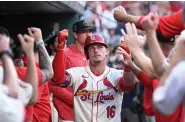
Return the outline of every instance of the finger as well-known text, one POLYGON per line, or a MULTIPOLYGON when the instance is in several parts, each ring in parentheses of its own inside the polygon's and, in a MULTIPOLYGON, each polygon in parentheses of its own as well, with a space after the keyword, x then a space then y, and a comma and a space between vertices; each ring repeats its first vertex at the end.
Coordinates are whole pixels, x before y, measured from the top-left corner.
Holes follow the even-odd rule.
POLYGON ((34 27, 31 27, 31 30, 34 34, 37 30, 38 32, 38 28, 34 27))
POLYGON ((122 51, 124 49, 120 47, 119 47, 116 49, 122 51))
POLYGON ((137 34, 137 30, 136 27, 134 23, 130 24, 132 25, 132 29, 134 34, 137 34))
POLYGON ((130 34, 128 35, 133 34, 131 25, 132 24, 128 23, 125 25, 127 34, 130 34))
POLYGON ((123 52, 118 50, 116 50, 115 54, 118 55, 123 55, 123 52))
POLYGON ((24 38, 25 40, 31 42, 29 41, 33 42, 34 40, 32 37, 26 34, 25 33, 24 38))
POLYGON ((124 55, 130 55, 122 48, 117 48, 116 52, 119 53, 123 54, 124 55))
POLYGON ((29 35, 33 37, 33 34, 31 28, 27 28, 28 32, 29 35))
POLYGON ((22 34, 18 34, 17 36, 22 46, 25 42, 24 37, 23 38, 22 34))
POLYGON ((121 28, 121 32, 124 37, 126 36, 126 34, 124 30, 122 29, 121 28))

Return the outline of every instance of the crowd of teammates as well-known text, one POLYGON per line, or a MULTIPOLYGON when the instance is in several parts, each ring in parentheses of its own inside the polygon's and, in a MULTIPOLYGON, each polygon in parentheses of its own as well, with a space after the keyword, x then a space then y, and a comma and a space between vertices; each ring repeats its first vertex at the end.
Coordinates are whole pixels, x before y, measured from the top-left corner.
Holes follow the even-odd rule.
POLYGON ((121 122, 121 116, 122 102, 124 93, 129 92, 136 87, 136 82, 141 82, 144 86, 143 106, 144 112, 148 121, 157 122, 184 122, 184 82, 185 78, 183 74, 185 70, 185 39, 184 22, 183 17, 185 16, 183 10, 179 11, 167 16, 163 16, 159 17, 157 13, 150 13, 145 16, 137 16, 129 15, 121 5, 114 9, 113 17, 119 22, 125 22, 125 31, 121 30, 124 38, 115 51, 115 55, 119 56, 122 69, 117 69, 107 66, 107 61, 110 53, 106 40, 101 34, 93 33, 94 28, 91 22, 87 20, 82 20, 78 21, 73 24, 73 30, 74 44, 66 46, 68 38, 68 29, 61 30, 56 36, 50 48, 52 57, 50 57, 47 51, 42 37, 42 33, 41 29, 34 27, 27 27, 27 34, 18 34, 17 37, 21 44, 20 57, 14 61, 12 59, 13 55, 10 48, 10 35, 7 29, 0 27, 0 79, 1 85, 0 96, 1 104, 0 121, 5 122, 51 122, 53 118, 50 103, 50 91, 53 95, 53 104, 58 113, 58 122, 95 122, 99 121, 104 122, 121 122), (146 56, 142 49, 146 42, 150 56, 146 56), (139 36, 137 28, 145 31, 145 38, 139 36), (173 37, 179 35, 178 39, 173 37))

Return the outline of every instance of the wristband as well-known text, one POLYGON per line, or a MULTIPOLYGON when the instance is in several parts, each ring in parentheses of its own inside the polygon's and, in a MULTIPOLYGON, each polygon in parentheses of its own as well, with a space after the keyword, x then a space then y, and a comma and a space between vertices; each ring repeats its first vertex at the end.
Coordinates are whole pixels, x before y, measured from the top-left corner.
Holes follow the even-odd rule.
POLYGON ((0 52, 0 58, 4 55, 6 54, 12 58, 13 56, 13 54, 10 48, 9 50, 5 50, 0 52))
POLYGON ((36 48, 37 48, 42 44, 44 44, 43 40, 41 40, 36 43, 36 48))
POLYGON ((140 29, 144 29, 142 27, 142 22, 145 16, 141 16, 138 21, 138 26, 140 29))

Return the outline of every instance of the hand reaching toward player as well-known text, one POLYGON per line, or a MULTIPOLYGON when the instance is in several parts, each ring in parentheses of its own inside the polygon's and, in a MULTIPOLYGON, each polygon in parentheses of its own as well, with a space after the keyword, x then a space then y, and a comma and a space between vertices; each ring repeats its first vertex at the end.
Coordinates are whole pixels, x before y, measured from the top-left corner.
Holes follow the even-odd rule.
POLYGON ((126 41, 126 43, 128 47, 128 49, 132 52, 134 52, 140 50, 140 46, 138 44, 138 37, 137 30, 135 24, 131 23, 133 24, 128 23, 124 26, 126 27, 126 31, 125 33, 123 29, 121 29, 121 31, 126 41))
POLYGON ((126 22, 126 20, 128 16, 126 12, 125 8, 121 7, 123 6, 119 6, 115 8, 114 11, 113 15, 114 15, 115 20, 117 20, 119 22, 126 22))
POLYGON ((124 65, 130 68, 131 66, 132 68, 133 64, 131 54, 127 54, 129 53, 124 49, 122 47, 118 47, 116 51, 116 54, 120 54, 123 55, 124 59, 123 60, 124 65))

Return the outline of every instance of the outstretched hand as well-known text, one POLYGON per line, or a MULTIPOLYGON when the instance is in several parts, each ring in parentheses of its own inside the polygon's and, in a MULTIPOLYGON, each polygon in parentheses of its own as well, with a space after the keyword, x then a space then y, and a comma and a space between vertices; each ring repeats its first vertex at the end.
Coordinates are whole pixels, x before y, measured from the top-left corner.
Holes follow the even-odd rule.
POLYGON ((138 44, 138 37, 137 30, 135 24, 131 23, 133 24, 128 23, 126 24, 125 25, 126 29, 126 33, 122 28, 121 31, 126 41, 128 48, 131 52, 137 51, 141 48, 140 47, 138 44))
POLYGON ((121 7, 123 6, 119 6, 115 8, 114 11, 113 15, 114 15, 115 20, 117 20, 119 22, 126 22, 126 19, 128 15, 127 14, 125 8, 121 7))

